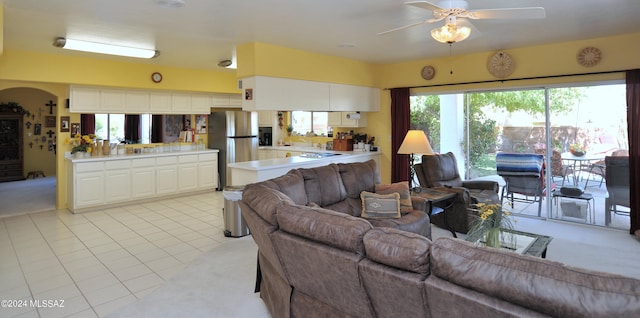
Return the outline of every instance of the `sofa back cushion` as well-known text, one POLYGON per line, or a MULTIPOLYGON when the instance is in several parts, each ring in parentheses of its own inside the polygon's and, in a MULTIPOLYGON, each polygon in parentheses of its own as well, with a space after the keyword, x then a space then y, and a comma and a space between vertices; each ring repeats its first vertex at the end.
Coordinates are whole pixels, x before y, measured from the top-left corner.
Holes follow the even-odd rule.
POLYGON ((242 202, 252 209, 263 219, 271 225, 277 225, 277 221, 276 217, 277 207, 284 204, 295 204, 295 202, 288 196, 276 189, 270 188, 264 183, 254 183, 246 186, 242 194, 242 202))
POLYGON ((477 247, 473 243, 451 238, 440 238, 432 243, 431 258, 431 267, 432 275, 460 286, 552 316, 565 317, 640 317, 640 280, 625 277, 617 275, 570 267, 558 262, 485 247, 477 247))
POLYGON ((315 203, 321 206, 328 206, 344 200, 346 197, 346 192, 336 164, 331 164, 319 167, 298 169, 304 180, 304 186, 307 196, 308 201, 315 203))
POLYGON ((321 208, 316 208, 304 206, 296 206, 282 205, 278 207, 277 218, 280 230, 315 241, 357 254, 364 255, 364 246, 362 240, 366 232, 372 228, 372 225, 364 219, 354 217, 342 213, 321 208))
POLYGON ((359 265, 359 272, 366 291, 370 298, 376 317, 382 318, 409 317, 430 317, 426 297, 426 288, 424 282, 429 272, 429 257, 430 241, 424 237, 411 233, 391 228, 375 228, 365 233, 364 242, 367 257, 359 265))
POLYGON ((304 179, 301 172, 297 170, 292 170, 281 176, 275 178, 260 182, 258 183, 267 187, 278 190, 286 195, 290 198, 297 204, 301 205, 305 205, 309 202, 307 196, 304 185, 304 179))
POLYGON ((343 211, 354 216, 360 216, 362 209, 360 194, 362 191, 375 192, 375 184, 381 183, 380 175, 376 165, 376 161, 372 159, 365 162, 349 163, 341 163, 337 164, 339 169, 340 174, 346 193, 351 211, 343 211))
POLYGON ((364 244, 367 258, 375 262, 403 270, 421 274, 425 276, 430 273, 429 257, 430 253, 431 241, 423 236, 416 234, 392 228, 375 228, 367 232, 364 237, 364 244))

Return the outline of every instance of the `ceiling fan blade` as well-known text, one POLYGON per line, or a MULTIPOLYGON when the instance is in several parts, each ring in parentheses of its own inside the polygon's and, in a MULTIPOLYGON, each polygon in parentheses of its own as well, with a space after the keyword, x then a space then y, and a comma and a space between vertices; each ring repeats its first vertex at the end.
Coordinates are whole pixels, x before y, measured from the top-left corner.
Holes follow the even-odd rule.
POLYGON ((432 11, 439 10, 447 10, 443 8, 429 2, 425 1, 412 1, 410 2, 405 2, 405 5, 409 5, 413 6, 432 11))
POLYGON ((417 26, 429 22, 427 21, 423 21, 419 22, 407 25, 389 30, 375 34, 378 35, 384 35, 393 32, 409 28, 417 26))
POLYGON ((488 9, 472 11, 468 18, 475 19, 542 19, 546 17, 545 9, 542 7, 526 7, 524 8, 512 8, 492 9, 488 9))

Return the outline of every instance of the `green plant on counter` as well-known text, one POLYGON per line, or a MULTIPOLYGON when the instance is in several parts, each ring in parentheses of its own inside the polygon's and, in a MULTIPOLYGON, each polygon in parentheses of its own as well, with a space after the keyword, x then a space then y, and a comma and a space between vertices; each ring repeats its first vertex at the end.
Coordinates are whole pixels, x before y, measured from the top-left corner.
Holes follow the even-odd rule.
POLYGON ((294 129, 292 125, 290 125, 292 124, 288 125, 286 129, 288 133, 289 133, 293 132, 293 128, 294 129))

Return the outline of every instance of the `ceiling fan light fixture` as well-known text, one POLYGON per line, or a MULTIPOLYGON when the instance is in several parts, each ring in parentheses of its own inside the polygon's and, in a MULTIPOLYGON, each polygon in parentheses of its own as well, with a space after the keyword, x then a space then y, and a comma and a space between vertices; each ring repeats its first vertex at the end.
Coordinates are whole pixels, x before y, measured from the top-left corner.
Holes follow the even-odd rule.
POLYGON ((449 43, 449 44, 462 41, 466 39, 470 36, 471 30, 469 27, 464 26, 460 27, 452 24, 448 24, 441 27, 437 28, 431 30, 431 34, 432 38, 439 42, 444 43, 449 43))
POLYGON ((105 54, 148 59, 156 57, 160 54, 159 51, 151 49, 146 49, 122 46, 109 44, 77 40, 60 37, 55 39, 53 44, 55 47, 86 52, 105 54))

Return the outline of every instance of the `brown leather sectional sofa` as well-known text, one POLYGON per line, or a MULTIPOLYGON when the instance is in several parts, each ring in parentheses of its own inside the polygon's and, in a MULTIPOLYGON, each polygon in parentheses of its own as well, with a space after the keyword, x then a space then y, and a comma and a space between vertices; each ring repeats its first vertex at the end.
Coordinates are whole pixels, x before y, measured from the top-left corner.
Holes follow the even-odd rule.
POLYGON ((413 222, 395 223, 379 226, 357 215, 358 204, 354 194, 362 188, 371 188, 380 178, 369 173, 372 163, 352 163, 291 171, 282 177, 246 186, 241 203, 242 213, 259 248, 258 257, 259 264, 257 289, 273 317, 578 317, 640 317, 640 281, 616 275, 569 267, 557 262, 483 247, 454 238, 441 238, 432 242, 422 227, 424 212, 415 210, 413 222), (411 223, 410 232, 401 227, 411 223), (341 192, 331 200, 326 198, 341 192))

